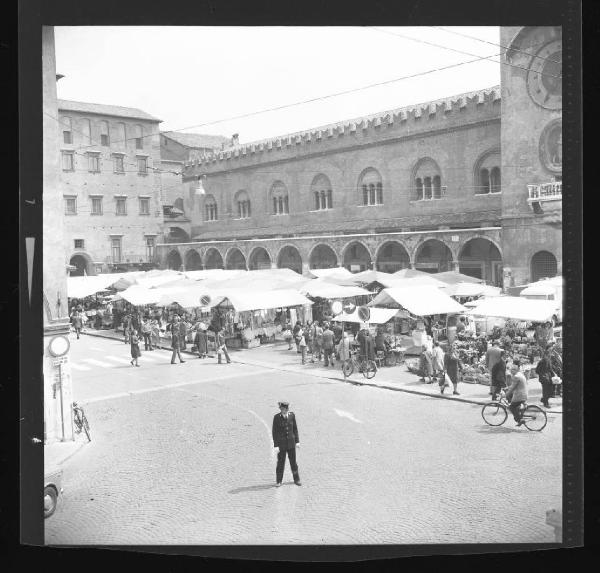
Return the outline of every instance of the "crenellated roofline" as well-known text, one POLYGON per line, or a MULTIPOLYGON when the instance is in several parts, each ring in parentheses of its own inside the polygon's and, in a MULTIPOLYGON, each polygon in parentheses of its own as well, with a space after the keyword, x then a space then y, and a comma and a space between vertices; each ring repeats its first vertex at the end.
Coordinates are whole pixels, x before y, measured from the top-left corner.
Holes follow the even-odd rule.
POLYGON ((407 122, 411 117, 414 121, 425 116, 434 116, 441 110, 445 115, 453 112, 453 106, 459 110, 466 108, 468 100, 475 101, 477 105, 496 102, 501 100, 501 87, 497 85, 489 88, 467 92, 448 97, 410 105, 320 126, 301 131, 286 134, 242 144, 232 145, 224 149, 206 153, 192 160, 184 162, 184 168, 219 162, 276 149, 280 149, 311 142, 380 127, 385 125, 391 127, 395 122, 400 123, 407 122))

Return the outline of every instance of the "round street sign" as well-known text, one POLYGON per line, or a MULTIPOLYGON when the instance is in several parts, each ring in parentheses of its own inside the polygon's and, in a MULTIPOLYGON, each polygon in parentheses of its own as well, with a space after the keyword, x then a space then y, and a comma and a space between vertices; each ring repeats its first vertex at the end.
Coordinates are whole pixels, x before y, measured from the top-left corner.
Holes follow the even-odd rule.
POLYGON ((351 314, 355 311, 356 307, 356 304, 351 301, 347 301, 347 302, 343 304, 343 309, 346 314, 351 314))
POLYGON ((368 322, 370 318, 370 308, 365 306, 361 306, 358 310, 358 317, 364 322, 368 322))
POLYGON ((200 302, 202 306, 207 306, 209 305, 211 301, 211 297, 208 295, 204 295, 200 297, 200 302))
POLYGON ((331 303, 331 310, 334 316, 341 314, 343 307, 342 302, 338 300, 336 300, 331 303))

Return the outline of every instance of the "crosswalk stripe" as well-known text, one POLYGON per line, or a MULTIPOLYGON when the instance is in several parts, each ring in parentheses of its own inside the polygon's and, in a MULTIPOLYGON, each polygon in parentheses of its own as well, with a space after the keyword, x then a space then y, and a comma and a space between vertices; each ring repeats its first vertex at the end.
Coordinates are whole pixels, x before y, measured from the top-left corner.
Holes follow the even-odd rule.
POLYGON ((84 361, 95 366, 107 367, 111 367, 113 365, 109 363, 91 358, 86 358, 82 360, 84 361))
POLYGON ((131 360, 130 358, 128 361, 128 359, 121 357, 120 357, 108 355, 104 357, 106 358, 123 364, 130 364, 131 360))
POLYGON ((91 370, 91 368, 87 366, 81 365, 71 362, 70 361, 70 365, 72 369, 83 371, 87 371, 91 370))

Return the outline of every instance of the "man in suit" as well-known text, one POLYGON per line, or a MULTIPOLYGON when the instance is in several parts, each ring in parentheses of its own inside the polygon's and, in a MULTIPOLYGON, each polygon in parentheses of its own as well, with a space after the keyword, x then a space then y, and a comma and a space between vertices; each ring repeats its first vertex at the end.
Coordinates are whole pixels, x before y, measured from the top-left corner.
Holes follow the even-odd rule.
POLYGON ((512 376, 512 382, 506 393, 506 397, 510 404, 510 408, 517 426, 519 426, 523 423, 522 418, 522 412, 521 408, 527 400, 528 396, 528 391, 526 378, 520 370, 521 362, 515 359, 510 369, 512 376))
POLYGON ((274 416, 273 422, 272 433, 274 447, 279 448, 276 472, 276 487, 281 486, 283 477, 286 455, 289 457, 290 465, 293 475, 294 483, 299 486, 301 485, 296 460, 296 446, 299 442, 298 430, 294 413, 289 411, 289 402, 283 401, 279 403, 280 412, 274 416))
POLYGON ((493 345, 487 349, 485 356, 486 367, 490 373, 490 385, 494 387, 494 382, 492 374, 495 364, 501 360, 502 352, 500 348, 499 340, 494 340, 493 345))
POLYGON ((180 337, 179 330, 179 325, 180 317, 176 315, 173 322, 169 326, 168 330, 172 331, 171 332, 172 338, 172 342, 171 346, 172 350, 171 364, 175 364, 175 359, 177 355, 181 364, 185 362, 181 357, 180 351, 181 347, 180 337))

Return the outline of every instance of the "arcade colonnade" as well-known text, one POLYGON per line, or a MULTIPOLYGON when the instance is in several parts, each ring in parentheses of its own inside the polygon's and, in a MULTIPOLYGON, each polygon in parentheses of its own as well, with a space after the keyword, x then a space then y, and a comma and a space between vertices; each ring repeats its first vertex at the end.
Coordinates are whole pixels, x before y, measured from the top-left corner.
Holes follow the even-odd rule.
POLYGON ((252 270, 276 268, 289 268, 299 273, 314 269, 342 267, 354 272, 372 269, 391 273, 404 268, 413 268, 429 272, 454 270, 484 279, 492 284, 502 285, 501 229, 497 226, 483 229, 449 230, 428 232, 325 236, 319 237, 299 237, 287 239, 260 239, 236 241, 218 241, 165 244, 157 245, 157 255, 161 267, 177 270, 226 269, 243 269, 252 270))

